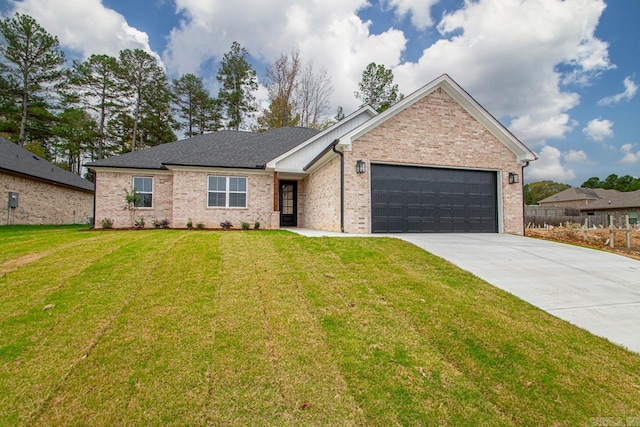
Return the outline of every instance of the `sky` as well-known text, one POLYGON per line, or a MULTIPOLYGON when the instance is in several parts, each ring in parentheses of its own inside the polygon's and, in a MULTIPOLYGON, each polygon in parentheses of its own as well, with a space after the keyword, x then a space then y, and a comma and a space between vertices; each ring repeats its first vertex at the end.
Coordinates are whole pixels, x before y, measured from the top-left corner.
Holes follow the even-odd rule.
MULTIPOLYGON (((159 57, 170 79, 190 72, 202 77, 214 96, 217 92, 216 76, 220 60, 235 40, 248 50, 251 62, 261 81, 265 68, 279 56, 297 50, 305 61, 312 60, 316 69, 325 68, 332 79, 331 116, 340 105, 347 114, 360 107, 354 93, 366 65, 372 62, 391 68, 401 92, 408 95, 446 72, 485 108, 540 157, 524 171, 524 182, 551 180, 578 186, 593 175, 602 179, 610 174, 640 176, 640 24, 640 0, 631 0, 181 0, 0 0, 0 12, 4 18, 18 12, 30 15, 51 34, 57 36, 68 60, 87 58, 91 53, 116 55, 124 48, 141 48, 159 57)), ((266 106, 266 89, 260 85, 257 97, 266 106)))

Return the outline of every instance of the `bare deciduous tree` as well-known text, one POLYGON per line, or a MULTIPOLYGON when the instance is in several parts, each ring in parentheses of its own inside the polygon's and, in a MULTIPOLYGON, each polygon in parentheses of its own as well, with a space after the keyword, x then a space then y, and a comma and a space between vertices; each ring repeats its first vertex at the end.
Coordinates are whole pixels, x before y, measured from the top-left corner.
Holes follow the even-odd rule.
POLYGON ((300 125, 307 127, 318 127, 322 125, 323 120, 327 113, 329 108, 329 97, 333 90, 330 77, 326 69, 322 68, 316 72, 313 66, 311 59, 306 65, 303 71, 296 91, 297 109, 300 115, 300 125))
POLYGON ((325 68, 315 71, 312 60, 304 64, 299 52, 293 50, 289 56, 283 54, 267 68, 265 75, 265 85, 268 90, 270 102, 270 108, 264 111, 259 123, 266 128, 289 126, 298 124, 307 127, 322 127, 324 119, 328 109, 328 98, 332 91, 330 78, 325 68))

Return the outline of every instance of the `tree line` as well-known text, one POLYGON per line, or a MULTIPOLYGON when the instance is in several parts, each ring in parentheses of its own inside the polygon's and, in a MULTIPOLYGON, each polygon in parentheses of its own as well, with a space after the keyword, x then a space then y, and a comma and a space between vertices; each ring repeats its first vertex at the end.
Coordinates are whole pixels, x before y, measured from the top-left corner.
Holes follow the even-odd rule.
MULTIPOLYGON (((71 171, 81 174, 83 163, 176 140, 176 130, 187 137, 223 129, 248 129, 260 131, 283 126, 301 126, 321 129, 344 117, 341 107, 334 118, 328 118, 329 98, 333 90, 327 70, 315 67, 312 61, 304 61, 297 51, 282 55, 266 68, 264 83, 269 93, 269 106, 260 112, 254 94, 258 87, 256 72, 250 64, 248 51, 235 41, 223 56, 216 77, 220 89, 214 98, 205 86, 202 78, 189 73, 172 80, 168 79, 159 58, 140 49, 124 49, 116 56, 94 54, 83 60, 75 60, 68 64, 57 37, 50 34, 30 16, 17 13, 0 21, 0 135, 71 171), (248 120, 257 113, 257 121, 248 120)), ((393 82, 393 74, 383 66, 372 63, 365 69, 356 97, 381 112, 402 98, 393 82)))

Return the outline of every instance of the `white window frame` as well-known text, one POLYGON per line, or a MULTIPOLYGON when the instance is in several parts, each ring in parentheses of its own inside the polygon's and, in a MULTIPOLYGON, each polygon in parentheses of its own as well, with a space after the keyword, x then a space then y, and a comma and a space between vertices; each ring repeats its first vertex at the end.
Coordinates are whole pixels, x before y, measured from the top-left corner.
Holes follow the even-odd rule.
POLYGON ((230 176, 209 175, 207 178, 207 208, 217 208, 240 209, 246 209, 248 202, 248 178, 239 176, 230 176), (225 202, 224 206, 210 205, 209 203, 210 199, 209 197, 210 193, 219 193, 224 194, 225 202), (245 201, 244 206, 229 206, 230 194, 245 194, 245 201), (215 190, 211 190, 210 185, 210 178, 219 178, 225 179, 225 187, 224 191, 215 190), (231 179, 239 179, 244 180, 244 191, 230 191, 230 185, 231 179))
POLYGON ((140 195, 145 194, 150 194, 151 196, 151 206, 135 206, 135 209, 153 209, 154 205, 154 199, 153 195, 154 191, 154 181, 153 177, 143 176, 134 176, 132 180, 132 188, 134 188, 136 193, 140 195), (151 180, 151 191, 141 191, 135 187, 135 183, 136 179, 147 179, 151 180))

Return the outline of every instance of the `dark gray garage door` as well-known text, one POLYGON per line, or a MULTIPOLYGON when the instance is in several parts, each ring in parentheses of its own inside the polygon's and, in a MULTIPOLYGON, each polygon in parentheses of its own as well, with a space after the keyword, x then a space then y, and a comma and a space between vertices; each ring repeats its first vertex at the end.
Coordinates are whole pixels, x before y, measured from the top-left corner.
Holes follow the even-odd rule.
POLYGON ((375 164, 371 164, 372 192, 372 232, 378 232, 497 232, 497 181, 496 172, 375 164))

